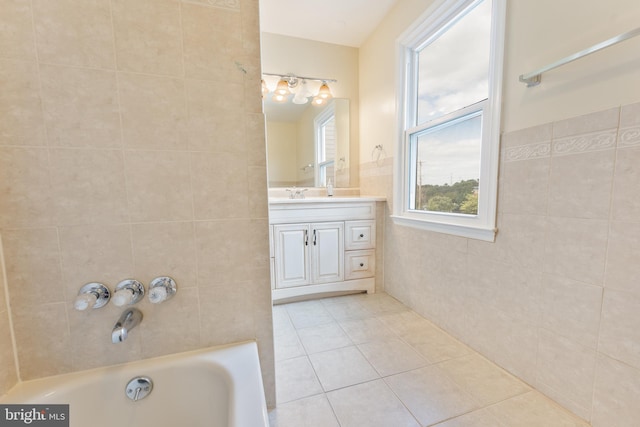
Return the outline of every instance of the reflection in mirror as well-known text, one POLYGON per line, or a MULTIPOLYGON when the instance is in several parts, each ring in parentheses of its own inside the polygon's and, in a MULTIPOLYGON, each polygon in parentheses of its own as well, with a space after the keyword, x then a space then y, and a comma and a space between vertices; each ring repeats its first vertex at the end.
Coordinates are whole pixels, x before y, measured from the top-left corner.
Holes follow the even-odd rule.
POLYGON ((349 99, 334 98, 325 105, 319 106, 313 104, 275 103, 265 96, 264 103, 264 110, 266 117, 266 129, 269 187, 325 187, 329 180, 337 187, 349 187, 349 99))

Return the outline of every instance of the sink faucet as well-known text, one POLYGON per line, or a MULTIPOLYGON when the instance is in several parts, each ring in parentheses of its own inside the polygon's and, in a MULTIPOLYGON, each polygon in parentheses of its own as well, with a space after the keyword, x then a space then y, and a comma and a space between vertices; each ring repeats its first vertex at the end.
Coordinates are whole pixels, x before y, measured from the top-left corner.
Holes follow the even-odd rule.
POLYGON ((112 342, 116 343, 124 341, 128 336, 129 331, 139 324, 142 320, 143 316, 141 312, 136 308, 129 308, 122 313, 118 321, 114 326, 112 333, 112 342))
POLYGON ((293 189, 288 189, 287 187, 286 191, 290 192, 289 198, 292 199, 305 199, 304 192, 309 190, 305 188, 303 189, 298 189, 294 187, 293 189))

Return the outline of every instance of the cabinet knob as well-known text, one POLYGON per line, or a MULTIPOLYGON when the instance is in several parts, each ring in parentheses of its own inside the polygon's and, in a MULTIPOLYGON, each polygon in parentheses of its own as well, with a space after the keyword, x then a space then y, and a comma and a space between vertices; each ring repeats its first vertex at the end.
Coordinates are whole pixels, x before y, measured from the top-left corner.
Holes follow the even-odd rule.
POLYGON ((360 234, 359 237, 362 238, 364 237, 364 234, 360 234))
POLYGON ((359 266, 362 267, 364 266, 364 263, 360 263, 359 266))

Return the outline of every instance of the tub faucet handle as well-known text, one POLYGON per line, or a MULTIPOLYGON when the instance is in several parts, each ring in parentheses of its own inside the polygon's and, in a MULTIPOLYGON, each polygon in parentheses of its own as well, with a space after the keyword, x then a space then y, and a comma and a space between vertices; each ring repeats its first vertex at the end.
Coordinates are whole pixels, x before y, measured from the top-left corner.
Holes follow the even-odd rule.
POLYGON ((84 310, 100 308, 107 304, 110 298, 110 293, 107 287, 101 283, 93 282, 85 285, 80 289, 74 303, 74 308, 79 311, 84 311, 84 310))
POLYGON ((154 304, 160 303, 165 301, 173 297, 177 291, 176 282, 170 277, 166 276, 162 276, 156 278, 152 280, 149 286, 149 301, 154 304))
POLYGON ((145 292, 144 287, 139 281, 132 279, 128 279, 121 282, 116 286, 116 290, 113 298, 113 302, 116 306, 121 307, 135 304, 143 298, 145 292))

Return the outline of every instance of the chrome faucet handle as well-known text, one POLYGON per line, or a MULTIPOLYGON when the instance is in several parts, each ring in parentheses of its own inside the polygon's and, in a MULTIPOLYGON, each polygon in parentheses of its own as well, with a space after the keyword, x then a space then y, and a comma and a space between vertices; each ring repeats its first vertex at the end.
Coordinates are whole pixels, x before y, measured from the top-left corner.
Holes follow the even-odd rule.
POLYGON ((300 199, 304 199, 305 197, 304 192, 308 191, 308 189, 306 188, 299 190, 298 194, 300 199))
POLYGON ((113 296, 113 302, 115 306, 121 307, 134 304, 140 301, 143 297, 145 293, 144 286, 138 281, 134 279, 128 279, 121 282, 116 286, 114 295, 113 296))
POLYGON ((100 308, 107 304, 110 298, 110 292, 106 286, 100 283, 94 282, 86 284, 80 289, 76 298, 74 301, 74 308, 79 311, 81 311, 100 308))
POLYGON ((287 188, 286 191, 290 193, 289 196, 290 199, 294 199, 297 192, 294 192, 295 188, 293 189, 287 188))
POLYGON ((167 276, 162 276, 154 279, 150 282, 149 289, 149 301, 154 304, 157 304, 167 300, 173 297, 177 291, 177 286, 175 281, 171 277, 167 276))

